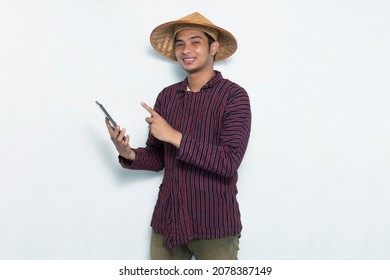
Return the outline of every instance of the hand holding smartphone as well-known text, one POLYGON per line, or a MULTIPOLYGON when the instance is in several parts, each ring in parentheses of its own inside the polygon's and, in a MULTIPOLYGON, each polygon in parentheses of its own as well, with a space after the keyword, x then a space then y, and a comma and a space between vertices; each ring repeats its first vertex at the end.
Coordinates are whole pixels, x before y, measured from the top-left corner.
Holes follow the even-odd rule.
MULTIPOLYGON (((102 111, 106 117, 108 119, 111 126, 114 131, 115 129, 117 125, 117 124, 107 111, 102 104, 97 101, 95 101, 95 102, 102 111)), ((123 140, 125 140, 125 136, 123 136, 123 140)), ((118 135, 122 132, 120 131, 119 131, 118 135)))

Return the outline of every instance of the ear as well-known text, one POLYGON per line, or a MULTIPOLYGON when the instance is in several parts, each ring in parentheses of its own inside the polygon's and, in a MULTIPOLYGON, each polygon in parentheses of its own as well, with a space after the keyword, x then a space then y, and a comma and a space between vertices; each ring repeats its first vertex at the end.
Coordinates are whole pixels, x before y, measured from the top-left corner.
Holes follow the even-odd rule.
POLYGON ((219 47, 219 43, 216 41, 212 43, 210 47, 210 51, 211 55, 215 56, 214 55, 218 52, 219 47))

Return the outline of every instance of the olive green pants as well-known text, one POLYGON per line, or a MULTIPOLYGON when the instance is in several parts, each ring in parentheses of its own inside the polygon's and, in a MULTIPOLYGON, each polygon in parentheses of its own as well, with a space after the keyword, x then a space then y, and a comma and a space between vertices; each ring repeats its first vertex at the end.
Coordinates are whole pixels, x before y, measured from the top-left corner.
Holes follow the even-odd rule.
POLYGON ((153 231, 152 234, 150 248, 151 260, 191 260, 193 257, 198 260, 238 260, 239 241, 240 235, 219 239, 208 240, 204 239, 198 239, 192 240, 187 244, 181 245, 177 245, 175 253, 171 251, 164 241, 164 237, 162 235, 158 234, 153 231))

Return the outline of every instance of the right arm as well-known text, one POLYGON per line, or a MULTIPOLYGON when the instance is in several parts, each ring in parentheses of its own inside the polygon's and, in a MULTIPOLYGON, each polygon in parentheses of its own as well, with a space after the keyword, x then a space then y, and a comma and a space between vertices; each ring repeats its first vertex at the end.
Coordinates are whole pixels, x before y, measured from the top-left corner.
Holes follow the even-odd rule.
POLYGON ((149 134, 148 140, 145 148, 140 148, 134 149, 129 145, 130 137, 129 135, 125 136, 126 129, 124 127, 121 132, 119 125, 114 130, 106 118, 106 124, 110 137, 116 148, 119 154, 119 161, 122 166, 127 169, 141 170, 158 171, 162 170, 164 168, 163 147, 162 142, 158 140, 149 134))
POLYGON ((121 132, 119 125, 117 125, 115 129, 112 128, 109 122, 108 118, 106 118, 105 121, 110 137, 116 148, 119 153, 119 155, 128 160, 133 161, 137 158, 136 157, 135 152, 131 148, 129 144, 130 137, 129 135, 125 136, 126 129, 124 128, 121 132))

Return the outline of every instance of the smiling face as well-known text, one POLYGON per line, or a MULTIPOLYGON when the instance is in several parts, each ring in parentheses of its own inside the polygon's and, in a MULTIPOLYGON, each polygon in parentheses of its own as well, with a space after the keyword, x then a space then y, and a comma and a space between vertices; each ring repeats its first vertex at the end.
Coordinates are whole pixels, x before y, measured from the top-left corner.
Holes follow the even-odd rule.
POLYGON ((189 73, 193 73, 198 72, 204 70, 208 70, 213 69, 214 57, 218 49, 218 43, 214 42, 209 45, 209 41, 205 34, 201 31, 187 29, 189 30, 182 30, 176 34, 175 45, 175 55, 177 60, 184 70, 189 73))

